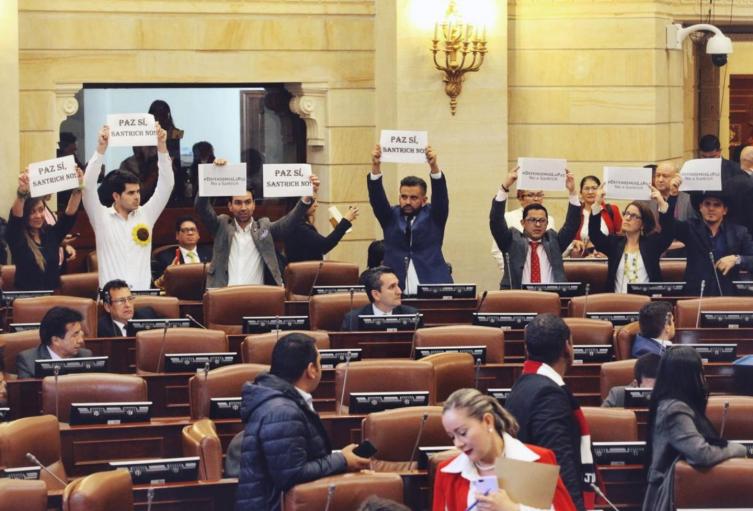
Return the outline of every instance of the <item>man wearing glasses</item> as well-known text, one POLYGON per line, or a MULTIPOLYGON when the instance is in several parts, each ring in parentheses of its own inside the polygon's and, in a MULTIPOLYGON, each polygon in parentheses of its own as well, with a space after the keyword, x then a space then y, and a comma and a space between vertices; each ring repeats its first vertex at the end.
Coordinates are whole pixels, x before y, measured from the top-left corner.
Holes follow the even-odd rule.
MULTIPOLYGON (((510 228, 521 230, 520 226, 523 218, 523 209, 530 204, 538 204, 542 205, 545 197, 544 192, 540 190, 533 191, 529 190, 519 190, 517 192, 517 197, 520 207, 505 213, 505 221, 510 228)), ((504 257, 502 252, 493 240, 491 251, 492 255, 496 261, 501 272, 504 272, 504 257)), ((556 221, 554 216, 548 216, 548 229, 552 229, 556 230, 556 221)))
POLYGON ((490 228, 496 245, 509 256, 509 267, 505 268, 500 287, 504 289, 519 289, 523 284, 561 282, 566 280, 562 258, 562 252, 574 238, 580 221, 580 202, 576 193, 573 175, 568 170, 566 176, 566 184, 569 194, 569 204, 565 222, 559 232, 547 227, 549 221, 546 208, 540 204, 532 203, 523 208, 521 223, 522 231, 509 228, 504 213, 509 190, 518 178, 518 167, 509 171, 506 178, 492 203, 490 214, 490 228))
POLYGON ((132 319, 156 319, 157 315, 151 307, 142 307, 135 311, 135 297, 125 281, 116 279, 107 282, 101 292, 101 296, 105 312, 99 320, 97 333, 97 337, 121 337, 128 336, 127 327, 128 321, 132 319))
POLYGON ((200 238, 197 225, 194 219, 189 215, 178 217, 175 224, 175 236, 178 246, 173 250, 164 250, 156 254, 152 260, 152 268, 155 287, 162 288, 164 283, 164 275, 165 271, 168 266, 175 265, 210 262, 212 254, 211 247, 203 245, 197 245, 200 238))

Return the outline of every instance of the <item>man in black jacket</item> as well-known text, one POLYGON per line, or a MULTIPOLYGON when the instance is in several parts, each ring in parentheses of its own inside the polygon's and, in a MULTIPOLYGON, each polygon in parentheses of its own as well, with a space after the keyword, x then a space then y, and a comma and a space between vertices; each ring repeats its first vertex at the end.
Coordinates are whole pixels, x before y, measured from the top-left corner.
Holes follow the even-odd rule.
POLYGON ((578 510, 593 508, 593 495, 588 483, 596 483, 587 425, 576 400, 564 383, 563 377, 574 359, 569 329, 562 319, 551 314, 540 314, 525 327, 525 339, 527 356, 521 377, 516 381, 504 407, 514 415, 520 426, 518 437, 521 441, 554 450, 560 468, 560 476, 578 510))
POLYGON ((107 282, 101 291, 101 297, 105 313, 98 320, 97 337, 122 337, 134 334, 128 331, 128 321, 132 319, 157 319, 159 315, 150 307, 142 307, 137 310, 134 303, 136 298, 125 281, 118 279, 107 282))
POLYGON ((341 331, 359 331, 359 316, 365 315, 370 316, 374 315, 379 316, 385 315, 402 314, 416 315, 418 322, 417 326, 421 327, 422 323, 418 316, 419 311, 413 307, 402 305, 402 292, 397 274, 389 267, 383 265, 364 271, 359 280, 363 284, 370 303, 360 308, 353 309, 346 314, 341 325, 341 331))
POLYGON ((245 425, 241 449, 240 474, 236 498, 235 511, 279 511, 281 493, 296 485, 346 471, 368 468, 370 461, 352 453, 357 444, 350 444, 337 453, 333 453, 326 433, 317 413, 313 409, 312 394, 319 385, 322 373, 320 358, 313 337, 295 333, 282 337, 273 349, 270 373, 263 373, 252 383, 245 383, 242 394, 241 417, 245 425))
POLYGON ((210 261, 212 256, 212 247, 207 245, 198 245, 200 234, 195 220, 189 215, 177 217, 175 225, 175 236, 178 246, 173 250, 164 250, 154 255, 151 262, 153 280, 155 287, 164 288, 164 274, 168 266, 196 263, 206 263, 210 261))

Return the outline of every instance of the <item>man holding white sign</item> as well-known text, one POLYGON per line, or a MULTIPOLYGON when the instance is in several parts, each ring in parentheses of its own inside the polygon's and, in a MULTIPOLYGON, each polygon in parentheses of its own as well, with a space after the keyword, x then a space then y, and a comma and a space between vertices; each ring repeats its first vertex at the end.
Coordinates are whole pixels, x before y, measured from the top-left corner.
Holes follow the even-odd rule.
POLYGON ((141 206, 140 179, 129 172, 117 170, 108 179, 112 188, 113 205, 109 208, 100 204, 96 183, 100 168, 109 143, 110 127, 105 125, 99 132, 96 152, 88 162, 84 180, 83 202, 95 234, 100 288, 109 281, 119 279, 127 281, 136 289, 147 289, 151 287, 151 256, 153 227, 169 200, 174 183, 174 176, 166 145, 166 132, 156 123, 159 174, 157 186, 151 199, 141 206))
MULTIPOLYGON (((253 190, 247 188, 246 193, 229 197, 227 205, 230 214, 217 215, 209 201, 208 197, 197 195, 195 205, 196 211, 207 228, 214 235, 214 243, 212 261, 207 270, 206 283, 207 287, 225 287, 229 285, 266 284, 273 285, 283 285, 282 275, 278 261, 274 243, 275 239, 283 239, 288 236, 295 225, 303 221, 307 211, 313 200, 312 196, 303 197, 287 215, 273 222, 268 218, 254 219, 255 202, 253 190)), ((314 195, 318 189, 319 181, 317 176, 311 175, 305 178, 310 181, 314 195)), ((219 168, 227 162, 218 158, 213 164, 219 168)))
POLYGON ((432 284, 451 283, 452 279, 449 268, 442 254, 442 247, 445 227, 449 212, 449 201, 446 180, 437 163, 437 156, 430 146, 425 148, 425 159, 429 163, 432 188, 432 202, 428 205, 427 184, 423 179, 412 175, 404 178, 400 181, 399 205, 390 206, 383 185, 381 167, 382 151, 380 145, 376 145, 372 155, 372 169, 367 178, 367 183, 370 202, 375 215, 383 229, 385 251, 383 264, 394 269, 399 279, 400 286, 408 296, 415 294, 419 284, 432 284))

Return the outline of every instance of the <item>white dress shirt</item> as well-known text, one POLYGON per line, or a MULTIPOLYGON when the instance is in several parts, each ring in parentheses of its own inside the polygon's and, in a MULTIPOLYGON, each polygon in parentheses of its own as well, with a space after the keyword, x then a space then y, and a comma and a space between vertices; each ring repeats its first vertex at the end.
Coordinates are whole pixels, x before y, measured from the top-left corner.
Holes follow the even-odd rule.
POLYGON ((124 337, 128 335, 127 334, 126 324, 116 320, 112 320, 115 325, 119 328, 121 332, 124 337))
POLYGON ((254 241, 251 230, 254 224, 252 220, 245 228, 241 228, 238 223, 234 220, 235 231, 230 246, 230 251, 228 263, 228 285, 237 285, 264 284, 264 270, 262 257, 254 241))
POLYGON ((46 347, 51 360, 62 360, 62 357, 61 357, 48 346, 46 347))
POLYGON ((639 251, 631 253, 624 252, 616 271, 615 286, 614 293, 628 293, 628 283, 649 283, 649 279, 643 259, 639 251), (630 276, 626 275, 625 269, 626 265, 630 276))
POLYGON ((377 316, 381 316, 392 315, 393 313, 392 311, 386 312, 385 312, 380 309, 374 304, 372 302, 372 305, 373 315, 377 316))
POLYGON ((195 258, 193 262, 197 263, 201 262, 196 247, 192 250, 188 250, 184 248, 179 246, 179 249, 181 253, 184 263, 187 264, 192 262, 188 254, 193 254, 194 258, 195 258))
POLYGON ((312 411, 316 412, 315 411, 313 403, 313 396, 309 393, 297 387, 295 387, 296 391, 301 395, 308 406, 311 410, 312 411))
POLYGON ((84 181, 82 200, 95 234, 99 279, 99 286, 103 287, 109 281, 115 279, 125 280, 133 289, 147 289, 151 287, 151 259, 153 227, 168 201, 174 185, 174 178, 171 160, 168 153, 158 153, 158 183, 150 200, 133 211, 124 219, 112 206, 107 208, 100 203, 97 188, 97 179, 102 163, 103 155, 95 151, 87 166, 84 181), (136 241, 136 232, 140 226, 145 227, 150 235, 145 243, 136 241))

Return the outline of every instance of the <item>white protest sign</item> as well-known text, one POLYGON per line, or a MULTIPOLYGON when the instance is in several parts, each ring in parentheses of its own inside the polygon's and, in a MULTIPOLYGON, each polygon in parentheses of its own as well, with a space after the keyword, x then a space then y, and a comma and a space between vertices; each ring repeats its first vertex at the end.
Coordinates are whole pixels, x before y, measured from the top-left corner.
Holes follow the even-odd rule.
POLYGON ((680 173, 682 180, 679 191, 718 191, 722 190, 721 175, 721 158, 705 158, 703 159, 695 159, 686 161, 682 167, 680 173))
POLYGON ((534 190, 561 191, 566 189, 566 169, 567 160, 563 159, 539 158, 520 157, 518 160, 518 178, 516 186, 518 190, 534 190))
POLYGON ((199 196, 204 197, 231 196, 236 196, 245 195, 247 190, 246 177, 246 164, 229 164, 218 166, 211 164, 201 164, 198 166, 199 196))
POLYGON ((157 135, 154 116, 150 114, 138 113, 133 114, 109 114, 107 117, 107 124, 110 128, 110 132, 108 145, 114 147, 147 146, 157 146, 157 135))
POLYGON ((649 200, 651 195, 652 172, 651 168, 635 167, 611 167, 605 166, 603 169, 606 197, 610 199, 639 200, 649 200))
POLYGON ((71 155, 60 158, 33 163, 28 166, 29 178, 29 184, 31 197, 38 197, 79 187, 79 180, 76 171, 76 165, 74 156, 71 155))
POLYGON ((313 193, 313 188, 309 178, 311 174, 311 165, 307 164, 263 164, 263 194, 265 198, 276 197, 294 197, 311 196, 313 193))
POLYGON ((381 158, 381 162, 392 163, 426 163, 425 150, 428 144, 428 132, 424 131, 408 131, 382 130, 380 134, 381 158))

